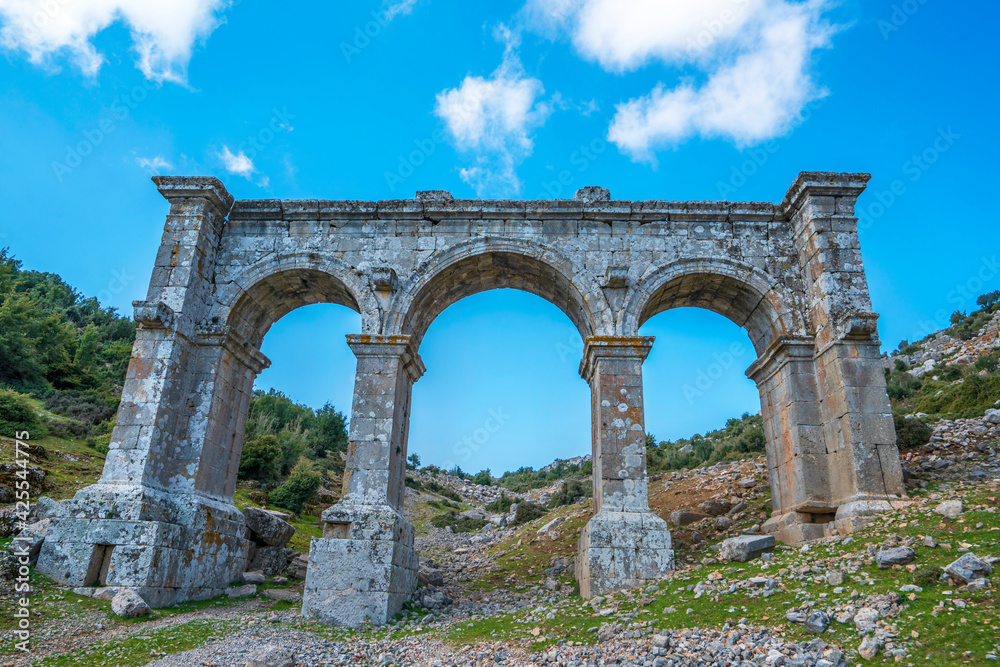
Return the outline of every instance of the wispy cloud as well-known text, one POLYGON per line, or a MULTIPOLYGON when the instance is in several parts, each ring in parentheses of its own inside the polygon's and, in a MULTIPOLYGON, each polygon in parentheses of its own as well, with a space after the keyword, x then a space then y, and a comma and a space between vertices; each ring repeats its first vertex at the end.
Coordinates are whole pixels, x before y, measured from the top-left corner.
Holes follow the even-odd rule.
POLYGON ((387 22, 393 20, 396 16, 403 15, 407 15, 411 13, 418 0, 400 0, 395 2, 385 2, 384 5, 386 8, 383 13, 383 20, 387 22))
POLYGON ((138 166, 147 171, 153 173, 158 173, 166 169, 173 169, 173 165, 160 155, 156 155, 155 157, 149 158, 137 157, 136 162, 138 166))
POLYGON ((252 176, 256 171, 253 161, 241 150, 235 154, 230 150, 228 146, 223 146, 222 150, 218 155, 228 173, 235 174, 251 180, 252 176))
POLYGON ((516 34, 501 25, 496 36, 506 44, 501 65, 488 77, 467 75, 458 88, 447 89, 437 95, 435 112, 444 122, 450 136, 459 150, 473 156, 474 162, 460 171, 460 176, 480 194, 502 195, 515 194, 522 188, 515 169, 533 150, 532 130, 544 124, 552 109, 552 105, 538 99, 544 92, 542 82, 525 74, 516 52, 519 42, 516 34))
POLYGON ((791 128, 807 103, 827 93, 813 81, 810 71, 815 50, 828 46, 834 29, 821 17, 831 0, 702 0, 696 3, 662 2, 655 0, 530 0, 524 9, 530 23, 552 34, 567 32, 579 54, 610 72, 623 73, 657 62, 671 66, 692 68, 700 74, 671 88, 660 82, 649 94, 618 104, 607 138, 635 160, 655 162, 655 149, 669 148, 695 136, 725 138, 740 147, 779 136, 791 128))
POLYGON ((140 0, 0 0, 0 16, 4 24, 0 34, 0 46, 8 50, 24 52, 33 64, 55 68, 57 56, 66 55, 86 76, 95 77, 106 60, 93 44, 93 38, 110 25, 119 21, 127 25, 131 33, 137 66, 148 79, 159 82, 166 81, 185 83, 194 44, 208 36, 220 23, 220 11, 229 5, 229 0, 177 0, 169 3, 140 0))

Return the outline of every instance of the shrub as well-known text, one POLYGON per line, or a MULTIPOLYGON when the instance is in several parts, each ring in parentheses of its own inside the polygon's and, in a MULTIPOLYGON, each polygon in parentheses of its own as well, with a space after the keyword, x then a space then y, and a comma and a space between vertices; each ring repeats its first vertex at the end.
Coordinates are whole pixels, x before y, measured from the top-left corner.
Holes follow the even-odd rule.
POLYGON ((419 491, 424 487, 421 481, 415 478, 409 476, 405 476, 404 482, 406 486, 411 488, 417 491, 419 491))
POLYGON ((934 566, 924 566, 914 571, 912 575, 913 584, 925 588, 932 587, 937 584, 943 572, 942 568, 934 566))
POLYGON ((485 505, 486 510, 496 513, 505 514, 509 512, 510 508, 515 502, 503 491, 501 495, 495 502, 485 505))
POLYGON ((547 513, 545 508, 535 503, 525 501, 518 503, 514 521, 514 525, 520 525, 526 523, 543 516, 547 513))
POLYGON ((996 373, 1000 364, 1000 352, 994 352, 990 354, 982 356, 975 362, 974 366, 977 371, 986 371, 990 373, 996 373))
POLYGON ((302 458, 291 472, 287 480, 280 486, 269 494, 269 501, 271 505, 283 508, 297 514, 302 512, 303 505, 313 499, 322 483, 322 475, 317 471, 308 459, 302 458))
POLYGON ((485 526, 488 522, 484 520, 467 517, 460 517, 456 512, 452 511, 447 513, 434 516, 431 520, 432 525, 439 528, 445 528, 450 526, 455 533, 473 532, 485 526))
POLYGON ((41 423, 31 404, 26 396, 10 390, 0 390, 0 435, 13 438, 17 433, 26 431, 34 437, 40 429, 41 423))
POLYGON ((478 485, 491 486, 493 482, 489 468, 481 471, 474 476, 472 480, 473 483, 478 485))
POLYGON ((894 422, 897 438, 897 445, 900 450, 905 450, 923 446, 929 442, 933 430, 929 425, 918 419, 914 418, 906 418, 898 415, 894 415, 894 422))
POLYGON ((94 425, 114 417, 117 407, 109 404, 101 395, 93 391, 88 392, 68 390, 56 390, 47 397, 44 404, 45 408, 57 414, 68 417, 88 425, 94 425))
POLYGON ((251 479, 266 482, 275 480, 279 478, 282 453, 281 445, 276 435, 265 435, 245 443, 241 455, 239 475, 242 479, 251 479))
POLYGON ((424 486, 429 491, 458 502, 461 502, 461 496, 453 490, 440 484, 433 480, 429 480, 424 486))
POLYGON ((592 496, 592 486, 575 479, 563 481, 562 489, 553 496, 549 505, 553 508, 569 505, 575 502, 577 498, 592 496))
POLYGON ((111 436, 110 434, 106 434, 102 435, 91 435, 86 438, 86 442, 87 446, 104 455, 108 453, 110 444, 111 436))
POLYGON ((51 436, 66 439, 84 437, 91 433, 91 427, 84 423, 70 419, 69 420, 49 421, 46 428, 51 436))

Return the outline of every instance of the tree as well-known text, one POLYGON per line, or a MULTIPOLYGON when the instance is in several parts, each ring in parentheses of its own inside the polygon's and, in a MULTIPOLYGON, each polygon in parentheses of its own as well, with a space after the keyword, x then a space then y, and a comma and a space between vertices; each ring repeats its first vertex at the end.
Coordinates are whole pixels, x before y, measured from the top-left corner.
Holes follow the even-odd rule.
POLYGON ((489 469, 485 469, 476 474, 472 480, 473 483, 478 485, 491 486, 492 484, 492 479, 491 474, 489 469))
POLYGON ((346 452, 348 445, 347 421, 343 413, 338 410, 328 401, 323 407, 315 412, 315 426, 313 430, 313 444, 312 449, 315 455, 320 458, 324 457, 329 453, 346 452))
POLYGON ((301 458, 284 483, 269 494, 269 501, 272 505, 286 509, 297 514, 301 513, 304 505, 313 499, 322 483, 322 476, 308 459, 301 458))
POLYGON ((963 311, 955 310, 950 317, 950 322, 954 325, 961 323, 965 319, 966 315, 963 311))
POLYGON ((277 436, 270 434, 245 442, 241 456, 239 474, 241 478, 266 482, 278 479, 280 475, 280 464, 282 456, 282 448, 277 436))
POLYGON ((1000 290, 996 290, 979 296, 977 300, 977 304, 985 308, 991 308, 999 302, 1000 302, 1000 290))
POLYGON ((25 396, 11 390, 0 390, 0 435, 14 439, 18 433, 27 431, 33 439, 42 435, 36 431, 40 423, 34 409, 25 396))
POLYGON ((417 470, 420 466, 420 457, 415 453, 407 456, 407 468, 413 470, 417 470))

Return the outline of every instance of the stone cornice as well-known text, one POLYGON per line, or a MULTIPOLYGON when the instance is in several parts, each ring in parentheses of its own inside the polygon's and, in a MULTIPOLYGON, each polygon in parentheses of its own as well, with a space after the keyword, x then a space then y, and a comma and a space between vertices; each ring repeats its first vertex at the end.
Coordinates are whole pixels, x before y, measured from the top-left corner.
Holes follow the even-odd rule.
POLYGON ((628 337, 606 336, 588 336, 585 340, 583 355, 579 370, 581 377, 590 383, 596 368, 596 361, 601 358, 639 358, 640 362, 644 361, 650 352, 655 337, 650 336, 628 337))
POLYGON ((864 190, 871 175, 867 173, 855 172, 800 172, 798 176, 789 189, 781 203, 776 208, 776 213, 785 218, 790 217, 800 208, 807 197, 812 196, 859 196, 864 190))
POLYGON ((198 344, 206 346, 221 346, 232 355, 258 375, 272 364, 270 359, 252 345, 238 332, 226 325, 200 327, 198 331, 198 344))
POLYGON ((422 360, 414 346, 412 336, 406 335, 347 334, 346 338, 349 346, 357 357, 367 356, 384 357, 400 357, 404 368, 412 382, 416 382, 424 373, 426 369, 422 360))
POLYGON ((227 190, 222 182, 214 177, 190 176, 155 176, 151 179, 156 185, 163 197, 172 203, 176 200, 185 199, 201 199, 207 201, 214 209, 218 217, 225 218, 233 207, 235 199, 227 190))
POLYGON ((781 336, 771 343, 755 362, 750 365, 745 372, 746 376, 758 384, 772 375, 785 364, 796 359, 811 359, 816 355, 815 338, 811 336, 781 336))

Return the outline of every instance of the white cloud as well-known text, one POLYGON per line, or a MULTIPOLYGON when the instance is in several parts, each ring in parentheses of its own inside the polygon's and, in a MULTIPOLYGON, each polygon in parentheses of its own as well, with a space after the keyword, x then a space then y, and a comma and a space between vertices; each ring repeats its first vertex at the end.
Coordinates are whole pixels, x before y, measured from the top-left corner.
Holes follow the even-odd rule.
POLYGON ((91 42, 95 36, 113 23, 120 21, 127 25, 131 33, 138 67, 149 80, 184 83, 194 44, 208 36, 221 21, 218 12, 229 5, 229 0, 174 0, 170 2, 154 2, 147 0, 0 0, 0 17, 4 26, 0 30, 0 45, 9 50, 25 52, 32 63, 52 67, 54 58, 66 54, 85 75, 95 77, 105 60, 91 42))
POLYGON ((157 173, 165 169, 173 169, 173 165, 160 155, 150 158, 137 157, 136 162, 138 166, 147 171, 157 173))
POLYGON ((392 20, 399 15, 407 15, 411 13, 414 6, 418 0, 400 0, 396 2, 384 2, 384 5, 388 5, 383 13, 383 20, 387 22, 392 20))
POLYGON ((741 147, 781 135, 791 128, 807 103, 826 94, 809 76, 813 51, 828 45, 833 30, 821 17, 830 0, 704 0, 694 3, 653 0, 530 0, 524 11, 531 22, 545 31, 568 31, 576 50, 609 72, 624 73, 657 61, 672 67, 692 66, 696 74, 671 88, 660 82, 649 94, 619 104, 609 129, 609 139, 634 159, 655 162, 654 150, 674 146, 693 136, 724 138, 741 147))
POLYGON ((223 146, 223 150, 218 155, 222 161, 227 172, 245 177, 249 180, 256 170, 253 161, 241 150, 235 154, 230 150, 228 146, 223 146))
POLYGON ((496 195, 514 194, 520 191, 521 185, 515 169, 533 150, 531 131, 544 123, 553 106, 537 99, 545 92, 540 80, 526 76, 516 54, 517 36, 501 26, 497 36, 507 43, 502 63, 488 78, 467 75, 459 87, 442 91, 437 95, 435 112, 443 121, 457 148, 474 156, 474 164, 461 170, 460 176, 481 195, 485 193, 496 195))

